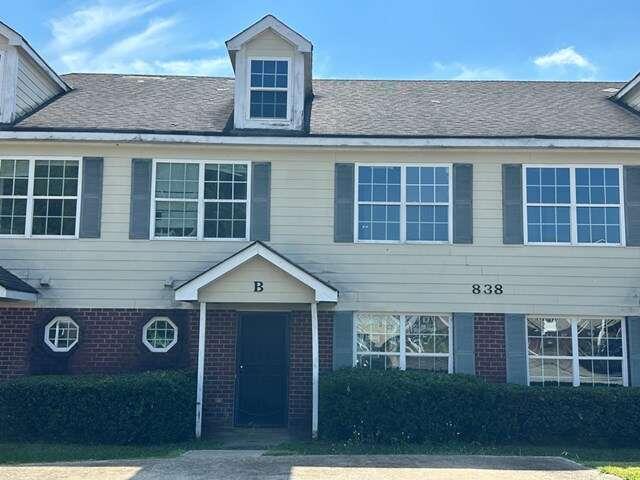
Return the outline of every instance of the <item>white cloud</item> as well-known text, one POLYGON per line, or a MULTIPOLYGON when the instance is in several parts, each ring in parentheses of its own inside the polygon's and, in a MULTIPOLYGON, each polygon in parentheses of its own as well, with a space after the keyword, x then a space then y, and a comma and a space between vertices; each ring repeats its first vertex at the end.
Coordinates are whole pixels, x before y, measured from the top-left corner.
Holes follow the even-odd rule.
POLYGON ((82 7, 65 16, 51 20, 50 24, 54 45, 59 48, 64 48, 85 42, 101 35, 110 29, 115 28, 125 23, 145 15, 155 10, 167 1, 163 0, 130 2, 115 4, 101 0, 96 3, 82 7))
POLYGON ((434 62, 433 66, 435 73, 438 78, 457 80, 501 80, 509 77, 501 68, 481 66, 469 66, 459 62, 448 63, 434 62))
POLYGON ((50 22, 52 39, 48 48, 54 59, 52 63, 61 71, 146 74, 204 75, 227 75, 231 73, 231 66, 226 53, 208 54, 194 58, 194 52, 212 52, 220 49, 224 44, 214 39, 190 41, 188 32, 180 31, 180 17, 170 16, 149 18, 162 5, 169 0, 139 1, 127 4, 120 0, 108 3, 104 0, 99 0, 91 4, 86 4, 75 11, 50 22), (146 21, 145 27, 139 25, 146 21))
POLYGON ((576 67, 588 70, 595 71, 596 67, 584 56, 576 51, 573 46, 569 46, 569 47, 558 50, 542 56, 537 57, 533 60, 534 64, 541 68, 560 67, 576 67))

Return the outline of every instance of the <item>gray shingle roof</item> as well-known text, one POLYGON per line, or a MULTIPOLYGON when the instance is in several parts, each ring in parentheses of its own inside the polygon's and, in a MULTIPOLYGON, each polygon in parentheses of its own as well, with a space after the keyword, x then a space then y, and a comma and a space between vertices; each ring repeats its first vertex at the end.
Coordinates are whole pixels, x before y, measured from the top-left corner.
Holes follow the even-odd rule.
MULTIPOLYGON (((623 83, 607 82, 453 81, 313 80, 314 97, 308 121, 308 135, 331 136, 438 137, 521 137, 640 138, 640 117, 614 103, 609 99, 623 83)), ((100 74, 70 74, 63 77, 74 89, 17 123, 13 128, 41 130, 82 130, 222 134, 256 134, 260 132, 232 132, 234 79, 209 77, 147 76, 100 74)))
POLYGON ((12 290, 17 291, 37 294, 38 291, 15 275, 0 266, 0 285, 8 290, 12 290))

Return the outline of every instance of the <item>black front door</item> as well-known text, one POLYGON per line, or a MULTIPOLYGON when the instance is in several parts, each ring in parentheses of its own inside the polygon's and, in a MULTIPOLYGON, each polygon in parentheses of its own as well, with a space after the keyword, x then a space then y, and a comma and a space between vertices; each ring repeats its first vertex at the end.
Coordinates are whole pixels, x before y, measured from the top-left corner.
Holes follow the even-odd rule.
POLYGON ((236 424, 256 426, 285 426, 287 418, 287 394, 288 354, 287 315, 283 313, 249 313, 241 315, 238 342, 237 367, 236 408, 236 424))

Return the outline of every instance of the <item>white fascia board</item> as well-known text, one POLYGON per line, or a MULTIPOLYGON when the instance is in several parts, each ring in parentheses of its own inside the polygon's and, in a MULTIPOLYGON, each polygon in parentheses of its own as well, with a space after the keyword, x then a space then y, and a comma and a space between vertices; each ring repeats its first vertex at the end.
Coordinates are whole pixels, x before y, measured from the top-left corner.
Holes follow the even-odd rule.
POLYGON ((19 47, 26 52, 29 57, 65 92, 69 91, 70 88, 58 75, 40 56, 28 43, 22 36, 7 26, 0 22, 0 33, 8 39, 10 45, 19 47))
POLYGON ((620 100, 629 92, 635 87, 640 84, 640 73, 639 73, 631 80, 621 89, 617 92, 614 98, 617 100, 620 100))
POLYGON ((0 286, 0 298, 11 300, 27 301, 34 302, 37 300, 37 294, 7 289, 4 287, 0 286))
POLYGON ((292 44, 301 52, 312 52, 312 45, 309 41, 272 15, 268 15, 263 18, 245 30, 225 42, 228 50, 233 51, 237 51, 246 43, 269 28, 271 29, 287 41, 292 44))
POLYGON ((47 131, 14 131, 5 130, 0 132, 0 140, 33 141, 108 142, 150 144, 237 145, 247 146, 302 147, 327 147, 342 148, 354 147, 397 148, 435 148, 544 149, 558 148, 583 149, 640 149, 640 139, 541 138, 524 137, 512 138, 452 138, 448 137, 418 138, 325 137, 317 136, 302 137, 236 136, 172 134, 100 132, 47 131))
POLYGON ((298 280, 313 290, 317 302, 337 302, 338 292, 318 280, 295 265, 261 245, 256 243, 226 260, 218 265, 176 289, 175 296, 175 301, 197 301, 200 289, 214 282, 222 276, 240 266, 254 257, 259 256, 298 280))

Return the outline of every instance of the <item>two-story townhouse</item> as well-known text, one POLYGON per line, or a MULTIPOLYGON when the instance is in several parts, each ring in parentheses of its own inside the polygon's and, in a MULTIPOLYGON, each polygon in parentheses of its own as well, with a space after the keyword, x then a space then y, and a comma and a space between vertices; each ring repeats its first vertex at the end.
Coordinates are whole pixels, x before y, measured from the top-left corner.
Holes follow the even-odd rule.
POLYGON ((640 76, 627 83, 597 82, 313 80, 311 42, 269 15, 226 42, 236 78, 83 74, 57 75, 17 32, 0 23, 0 298, 0 379, 24 374, 114 372, 193 366, 198 370, 196 429, 213 422, 240 425, 304 425, 317 431, 318 372, 348 366, 471 373, 491 381, 551 385, 640 386, 640 76))

